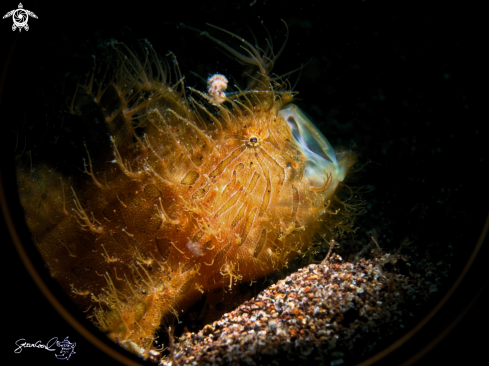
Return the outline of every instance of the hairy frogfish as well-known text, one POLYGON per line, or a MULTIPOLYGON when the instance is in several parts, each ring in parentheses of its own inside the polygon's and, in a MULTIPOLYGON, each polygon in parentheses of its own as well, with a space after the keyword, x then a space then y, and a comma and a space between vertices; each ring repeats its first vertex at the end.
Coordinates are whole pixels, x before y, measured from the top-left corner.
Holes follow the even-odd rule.
POLYGON ((173 54, 161 59, 148 41, 142 41, 134 49, 114 40, 105 44, 105 61, 94 67, 84 82, 79 82, 74 93, 67 97, 65 125, 80 124, 90 130, 97 143, 74 142, 84 154, 80 156, 62 156, 73 167, 72 172, 59 168, 55 161, 37 160, 33 154, 23 154, 19 159, 17 175, 20 198, 33 239, 51 275, 96 325, 112 339, 149 349, 160 325, 190 307, 209 291, 256 279, 281 269, 297 256, 307 252, 314 240, 331 241, 338 232, 352 230, 353 213, 341 192, 346 186, 344 182, 357 156, 347 149, 334 149, 325 137, 293 102, 296 93, 282 77, 273 77, 271 71, 284 47, 275 53, 270 46, 264 50, 229 32, 217 28, 240 41, 243 51, 239 52, 205 32, 204 36, 216 42, 246 67, 247 86, 226 92, 228 82, 225 76, 217 74, 209 78, 207 92, 186 88, 173 54))

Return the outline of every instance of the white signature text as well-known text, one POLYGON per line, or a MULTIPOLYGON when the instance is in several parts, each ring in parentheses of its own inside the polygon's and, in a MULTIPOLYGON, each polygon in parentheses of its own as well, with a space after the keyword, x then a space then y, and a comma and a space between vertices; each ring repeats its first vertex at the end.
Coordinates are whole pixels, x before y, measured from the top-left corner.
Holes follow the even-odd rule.
POLYGON ((43 348, 49 351, 55 351, 58 349, 50 347, 55 346, 58 339, 59 338, 55 337, 51 339, 45 344, 44 344, 40 341, 35 342, 37 343, 27 343, 24 339, 20 339, 15 342, 15 343, 18 347, 14 350, 15 353, 19 353, 25 348, 35 347, 36 348, 43 348))

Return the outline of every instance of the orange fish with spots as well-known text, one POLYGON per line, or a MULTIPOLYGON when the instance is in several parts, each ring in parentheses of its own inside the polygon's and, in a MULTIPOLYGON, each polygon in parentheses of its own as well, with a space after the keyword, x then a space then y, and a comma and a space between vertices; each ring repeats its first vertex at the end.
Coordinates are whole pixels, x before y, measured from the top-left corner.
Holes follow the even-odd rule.
POLYGON ((355 159, 355 154, 347 150, 334 150, 322 134, 293 102, 295 93, 288 89, 288 83, 270 78, 272 67, 281 52, 266 54, 239 38, 248 53, 242 54, 224 44, 225 49, 248 66, 249 83, 247 89, 225 92, 228 80, 222 76, 220 85, 208 93, 192 90, 188 96, 178 67, 172 71, 147 42, 142 44, 143 57, 123 44, 112 42, 106 46, 113 51, 103 66, 96 67, 85 83, 80 83, 68 103, 69 123, 90 123, 99 129, 102 143, 95 149, 84 148, 84 156, 72 159, 73 167, 84 172, 70 174, 56 168, 56 162, 33 161, 18 167, 19 191, 27 222, 35 242, 51 274, 71 297, 105 333, 122 343, 148 349, 161 322, 194 304, 202 295, 214 289, 256 279, 280 269, 298 255, 306 252, 314 240, 330 241, 338 230, 351 230, 355 209, 337 196, 355 159), (178 81, 169 81, 173 74, 178 81))

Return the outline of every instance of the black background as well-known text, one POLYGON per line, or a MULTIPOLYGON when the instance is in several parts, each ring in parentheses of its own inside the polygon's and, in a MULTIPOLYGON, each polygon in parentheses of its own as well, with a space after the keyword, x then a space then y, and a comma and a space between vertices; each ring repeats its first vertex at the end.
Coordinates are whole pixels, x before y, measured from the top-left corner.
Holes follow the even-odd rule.
MULTIPOLYGON (((30 31, 11 32, 12 19, 0 21, 3 61, 10 61, 1 99, 2 176, 14 219, 26 245, 31 244, 18 205, 12 167, 14 132, 32 112, 32 105, 52 104, 48 90, 68 71, 82 74, 91 66, 91 55, 99 40, 147 38, 162 56, 171 50, 177 57, 188 86, 203 90, 205 85, 189 71, 194 71, 204 78, 216 72, 239 78, 241 68, 198 33, 178 27, 179 23, 209 32, 237 47, 239 43, 205 24, 213 24, 253 40, 248 25, 260 41, 267 37, 261 21, 270 33, 277 50, 286 36, 281 18, 288 24, 290 35, 287 46, 274 71, 281 75, 309 61, 298 80, 299 104, 323 131, 333 145, 356 146, 361 160, 373 162, 361 178, 363 184, 371 184, 376 190, 367 197, 368 212, 360 223, 365 230, 380 227, 381 246, 395 248, 406 236, 421 244, 431 243, 454 248, 454 262, 447 288, 441 289, 440 298, 460 272, 476 242, 488 211, 487 174, 488 167, 487 138, 487 114, 480 114, 483 100, 481 91, 488 86, 480 81, 487 66, 481 67, 483 51, 488 45, 482 38, 481 9, 464 7, 423 8, 408 4, 385 7, 368 1, 333 7, 318 2, 258 1, 251 7, 251 1, 198 1, 113 4, 109 6, 86 2, 74 5, 23 2, 24 8, 33 11, 40 19, 29 19, 30 31)), ((51 353, 40 349, 26 349, 20 354, 13 354, 14 342, 21 337, 32 343, 38 340, 45 342, 56 335, 61 340, 66 336, 78 343, 70 364, 116 363, 85 340, 61 318, 47 302, 26 272, 6 232, 1 238, 4 250, 2 271, 4 331, 3 356, 21 364, 33 362, 58 362, 51 353)), ((434 349, 418 361, 419 365, 447 362, 476 363, 483 353, 483 336, 488 324, 484 303, 479 299, 459 325, 434 349)), ((457 317, 487 280, 484 252, 480 253, 468 276, 440 314, 407 344, 379 364, 400 364, 437 336, 457 317)), ((15 2, 3 2, 0 11, 4 13, 17 7, 15 2)), ((31 259, 42 269, 39 259, 34 252, 31 259)))

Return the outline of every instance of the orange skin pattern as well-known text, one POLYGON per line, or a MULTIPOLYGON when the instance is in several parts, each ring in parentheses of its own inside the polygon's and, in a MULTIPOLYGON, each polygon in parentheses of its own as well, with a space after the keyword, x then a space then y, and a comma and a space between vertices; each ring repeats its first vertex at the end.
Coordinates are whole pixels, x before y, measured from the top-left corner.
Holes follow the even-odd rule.
MULTIPOLYGON (((307 252, 315 235, 329 242, 338 230, 351 230, 351 215, 336 194, 344 184, 325 171, 322 187, 313 187, 304 173, 306 158, 294 141, 290 127, 277 112, 293 100, 293 93, 262 74, 264 87, 237 92, 221 104, 213 102, 212 98, 195 90, 188 100, 182 81, 169 85, 166 71, 150 46, 145 60, 141 60, 124 45, 113 43, 116 62, 108 63, 107 70, 79 87, 69 106, 71 114, 83 118, 89 108, 100 110, 105 120, 109 155, 86 150, 85 164, 77 159, 72 164, 86 172, 81 179, 66 175, 47 164, 33 162, 35 175, 29 165, 18 168, 19 191, 27 222, 35 243, 52 275, 75 302, 113 339, 149 349, 155 334, 162 321, 187 309, 205 293, 214 289, 256 279, 280 269, 298 255, 307 252)), ((348 170, 357 159, 351 151, 336 151, 338 164, 348 170)))

